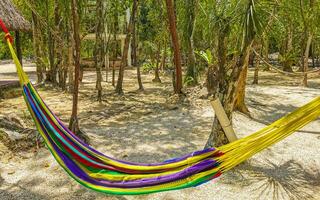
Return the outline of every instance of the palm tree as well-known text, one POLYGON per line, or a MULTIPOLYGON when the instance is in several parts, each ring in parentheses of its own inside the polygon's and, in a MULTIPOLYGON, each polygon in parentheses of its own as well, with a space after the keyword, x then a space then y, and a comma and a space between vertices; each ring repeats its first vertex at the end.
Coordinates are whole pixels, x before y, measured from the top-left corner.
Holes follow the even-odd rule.
MULTIPOLYGON (((230 121, 232 121, 232 112, 234 108, 234 102, 236 98, 237 82, 243 69, 248 62, 248 59, 251 46, 261 26, 257 14, 254 0, 242 0, 244 1, 237 2, 231 5, 226 1, 218 2, 225 5, 221 8, 219 4, 215 8, 215 23, 217 38, 217 63, 214 67, 215 73, 208 74, 208 78, 211 83, 210 86, 214 88, 207 88, 210 92, 211 98, 220 100, 230 121), (227 42, 232 32, 232 25, 237 19, 243 30, 242 40, 235 52, 232 56, 231 63, 227 64, 228 60, 227 53, 227 42), (234 17, 239 17, 234 13, 244 13, 239 20, 234 17)), ((213 124, 211 133, 205 147, 219 146, 228 142, 228 141, 218 120, 215 117, 213 124)))

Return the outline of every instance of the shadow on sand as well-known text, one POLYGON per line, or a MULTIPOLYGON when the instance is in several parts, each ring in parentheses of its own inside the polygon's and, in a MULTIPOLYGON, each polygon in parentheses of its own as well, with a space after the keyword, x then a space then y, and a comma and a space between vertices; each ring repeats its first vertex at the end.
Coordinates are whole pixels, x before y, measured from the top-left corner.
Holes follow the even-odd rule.
POLYGON ((313 194, 320 190, 320 172, 319 168, 306 168, 301 164, 293 160, 290 160, 280 164, 276 164, 270 161, 263 162, 263 163, 256 160, 251 160, 241 165, 237 168, 226 175, 226 180, 222 180, 228 184, 234 184, 235 179, 239 181, 240 187, 244 188, 248 187, 253 193, 258 194, 252 199, 273 199, 277 200, 288 199, 314 199, 313 194))

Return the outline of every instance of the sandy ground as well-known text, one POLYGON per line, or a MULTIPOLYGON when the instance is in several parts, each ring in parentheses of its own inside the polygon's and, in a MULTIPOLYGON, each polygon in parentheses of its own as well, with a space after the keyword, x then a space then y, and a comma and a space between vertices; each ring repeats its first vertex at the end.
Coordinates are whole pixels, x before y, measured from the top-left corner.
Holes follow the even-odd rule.
MULTIPOLYGON (((6 150, 4 146, 0 146, 0 199, 116 199, 120 200, 143 199, 161 199, 165 200, 188 199, 320 199, 320 131, 320 121, 316 120, 301 131, 255 156, 246 163, 227 173, 220 178, 196 188, 138 196, 111 196, 91 191, 81 186, 71 179, 57 164, 46 148, 34 149, 13 153, 6 150)), ((111 84, 104 83, 104 95, 102 104, 97 103, 94 88, 95 73, 87 72, 83 83, 81 87, 79 116, 82 129, 87 132, 90 137, 92 146, 109 155, 126 160, 141 162, 156 162, 183 155, 189 152, 202 149, 210 132, 214 114, 207 100, 191 97, 176 109, 167 106, 166 102, 171 93, 172 89, 169 78, 163 78, 163 84, 152 83, 152 75, 144 75, 143 79, 146 90, 143 94, 136 91, 135 71, 130 70, 126 72, 125 85, 125 95, 121 97, 114 94, 111 84)), ((251 85, 252 74, 250 71, 249 76, 246 101, 252 114, 252 118, 236 113, 233 120, 235 129, 240 138, 260 129, 280 117, 318 96, 320 91, 320 79, 314 79, 310 81, 310 88, 304 88, 299 86, 300 81, 284 77, 275 73, 261 73, 260 85, 251 85)), ((48 88, 38 88, 41 95, 49 105, 63 121, 67 122, 71 112, 71 95, 56 89, 48 88)), ((23 118, 26 123, 32 126, 31 119, 22 98, 0 100, 0 114, 6 115, 15 114, 23 118)), ((11 74, 5 74, 6 78, 13 78, 11 74)))

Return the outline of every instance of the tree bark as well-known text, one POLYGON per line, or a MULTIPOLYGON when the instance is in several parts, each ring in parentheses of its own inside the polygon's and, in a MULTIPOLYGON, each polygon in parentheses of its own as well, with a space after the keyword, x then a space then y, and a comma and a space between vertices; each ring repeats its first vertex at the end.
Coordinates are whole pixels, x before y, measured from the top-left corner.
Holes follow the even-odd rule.
POLYGON ((291 55, 293 47, 292 41, 293 43, 293 28, 291 24, 290 24, 287 31, 287 37, 285 43, 285 48, 283 54, 283 55, 285 58, 285 59, 282 64, 283 66, 283 71, 292 72, 293 72, 292 67, 293 63, 291 59, 291 55))
POLYGON ((256 84, 255 85, 259 84, 259 77, 260 63, 260 57, 258 56, 256 56, 256 63, 254 73, 254 79, 252 84, 256 84))
POLYGON ((161 66, 161 71, 163 72, 166 66, 167 54, 167 42, 164 43, 164 48, 162 57, 161 66))
POLYGON ((172 41, 174 52, 174 59, 175 69, 176 81, 175 93, 177 94, 181 94, 182 92, 182 74, 181 55, 180 49, 179 38, 177 33, 176 22, 176 18, 174 10, 174 6, 172 0, 166 0, 167 10, 168 17, 169 23, 169 27, 172 41))
POLYGON ((127 30, 127 35, 126 35, 124 47, 123 52, 120 69, 119 68, 118 82, 117 80, 116 90, 115 90, 117 94, 123 94, 123 86, 124 70, 127 65, 128 52, 131 38, 133 30, 133 22, 135 19, 137 7, 138 6, 137 3, 134 3, 132 9, 132 14, 130 18, 129 24, 127 30))
MULTIPOLYGON (((138 44, 137 42, 138 38, 137 32, 138 26, 137 19, 139 18, 139 14, 138 9, 139 11, 139 6, 137 5, 133 5, 136 6, 137 6, 137 18, 136 16, 133 22, 133 29, 132 42, 133 66, 136 67, 137 71, 137 80, 139 88, 138 90, 141 91, 145 90, 144 89, 142 81, 141 74, 140 65, 138 64, 137 55, 137 48, 138 44)), ((135 0, 133 2, 133 4, 138 4, 138 2, 139 1, 135 0)))
POLYGON ((63 34, 64 29, 61 22, 61 12, 59 2, 60 1, 56 0, 54 2, 54 28, 55 32, 53 36, 55 45, 53 46, 54 48, 54 59, 55 57, 54 68, 55 72, 52 73, 58 73, 58 86, 62 88, 64 87, 64 76, 65 78, 64 71, 63 59, 64 51, 63 53, 64 48, 63 41, 63 34))
POLYGON ((73 26, 73 36, 75 47, 75 58, 74 56, 75 62, 75 77, 74 81, 73 100, 72 113, 69 125, 70 130, 75 133, 81 132, 80 131, 78 117, 78 103, 79 83, 80 62, 80 23, 78 11, 78 0, 72 0, 71 3, 72 10, 73 26))
MULTIPOLYGON (((305 15, 303 8, 303 2, 304 1, 300 0, 300 9, 303 22, 304 26, 304 40, 303 44, 305 45, 305 49, 302 58, 302 72, 304 73, 302 82, 303 86, 307 87, 308 85, 307 74, 308 68, 308 64, 310 52, 310 47, 312 43, 313 36, 312 31, 309 26, 308 22, 309 22, 305 15)), ((314 0, 309 0, 309 12, 313 12, 314 2, 314 0)))
POLYGON ((155 77, 152 81, 157 83, 161 83, 161 80, 159 74, 159 68, 161 56, 161 46, 159 42, 157 49, 158 49, 156 55, 156 64, 154 72, 155 70, 155 77))
POLYGON ((36 65, 37 81, 38 83, 42 83, 43 81, 43 69, 45 69, 45 67, 42 61, 42 54, 40 49, 41 47, 41 36, 39 24, 37 15, 33 12, 32 13, 33 31, 33 42, 34 52, 36 60, 36 65))
POLYGON ((119 31, 119 27, 118 18, 119 18, 117 10, 115 10, 113 17, 113 36, 114 42, 113 59, 112 76, 112 86, 116 87, 115 86, 115 77, 116 71, 115 67, 116 61, 118 57, 118 56, 117 52, 119 47, 118 44, 117 39, 117 35, 119 31))
POLYGON ((103 39, 104 31, 104 15, 103 10, 104 12, 104 6, 102 0, 97 0, 96 3, 96 18, 97 16, 96 23, 97 21, 96 28, 96 34, 95 53, 95 61, 97 78, 96 83, 96 88, 98 92, 97 98, 100 103, 102 100, 102 83, 101 85, 102 79, 102 75, 101 70, 103 66, 105 54, 104 49, 104 37, 103 39))
POLYGON ((17 56, 19 60, 21 65, 23 65, 22 59, 22 55, 21 42, 21 38, 20 33, 19 31, 15 31, 15 42, 16 46, 17 56))
POLYGON ((245 97, 246 85, 247 81, 248 67, 249 61, 250 51, 247 52, 247 55, 244 55, 245 59, 244 61, 244 65, 242 68, 239 79, 237 83, 236 100, 235 98, 234 110, 236 110, 250 116, 250 112, 245 103, 245 97))
POLYGON ((48 0, 46 0, 47 13, 47 32, 48 38, 47 42, 48 48, 49 66, 49 70, 46 75, 46 81, 53 83, 55 85, 57 82, 56 78, 56 74, 57 72, 55 68, 54 57, 54 46, 55 44, 51 29, 51 22, 49 14, 49 4, 48 0))
MULTIPOLYGON (((237 58, 237 63, 233 66, 232 71, 230 76, 227 75, 227 72, 223 65, 218 67, 218 73, 212 73, 210 77, 212 84, 214 81, 216 86, 212 95, 210 96, 214 99, 219 98, 231 123, 232 123, 232 112, 234 108, 234 105, 237 93, 236 94, 237 86, 237 82, 240 76, 240 74, 247 61, 247 56, 249 53, 252 43, 252 42, 245 46, 240 54, 237 58)), ((220 146, 228 143, 229 142, 216 116, 212 126, 211 133, 206 143, 205 148, 216 146, 220 146)), ((218 52, 221 51, 220 53, 224 52, 224 56, 226 52, 225 48, 218 48, 218 52)), ((218 43, 225 43, 225 41, 220 41, 221 37, 218 43)))
POLYGON ((303 78, 303 85, 304 87, 308 87, 308 76, 307 71, 308 73, 309 58, 310 46, 312 42, 313 37, 311 33, 310 33, 307 39, 306 47, 305 50, 303 60, 303 73, 304 71, 303 78))
POLYGON ((73 31, 73 26, 71 22, 71 20, 70 19, 68 23, 67 21, 67 30, 68 36, 67 34, 68 50, 68 62, 67 60, 68 66, 68 78, 69 76, 68 84, 68 88, 69 92, 73 93, 74 87, 74 79, 75 73, 74 75, 75 68, 73 60, 74 48, 75 44, 74 46, 73 31))
MULTIPOLYGON (((226 62, 227 48, 226 44, 227 36, 229 32, 229 25, 223 29, 219 30, 218 34, 217 55, 218 61, 217 65, 213 65, 209 66, 208 70, 207 79, 207 85, 208 95, 214 99, 219 98, 225 110, 227 115, 232 123, 231 114, 233 106, 225 101, 228 91, 228 83, 226 77, 226 62)), ((219 146, 228 143, 227 137, 226 136, 216 116, 215 117, 212 127, 211 132, 204 148, 214 147, 212 146, 219 146)))
POLYGON ((194 35, 195 17, 196 8, 197 2, 196 0, 186 0, 186 7, 187 11, 186 15, 187 19, 186 26, 186 39, 188 55, 187 60, 188 65, 187 66, 187 70, 186 79, 191 79, 184 81, 191 85, 197 84, 198 82, 197 70, 196 63, 196 59, 194 51, 194 43, 193 39, 194 35))

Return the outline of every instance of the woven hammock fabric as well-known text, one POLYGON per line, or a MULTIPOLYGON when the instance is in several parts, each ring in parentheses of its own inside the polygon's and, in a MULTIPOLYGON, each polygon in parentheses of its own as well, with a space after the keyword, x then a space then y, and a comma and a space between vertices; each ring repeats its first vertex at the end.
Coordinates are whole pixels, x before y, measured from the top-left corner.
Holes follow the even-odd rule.
POLYGON ((29 80, 22 68, 12 46, 10 38, 6 36, 7 42, 14 61, 16 65, 17 71, 23 91, 23 95, 28 108, 34 120, 37 129, 43 138, 48 148, 61 167, 75 180, 84 186, 97 191, 110 194, 123 195, 133 195, 181 189, 200 185, 216 178, 262 150, 283 139, 317 118, 320 114, 320 97, 316 99, 263 129, 253 134, 221 147, 217 148, 211 148, 191 153, 184 156, 159 163, 148 164, 142 163, 136 163, 118 160, 105 155, 81 141, 75 134, 71 132, 47 106, 29 80))

